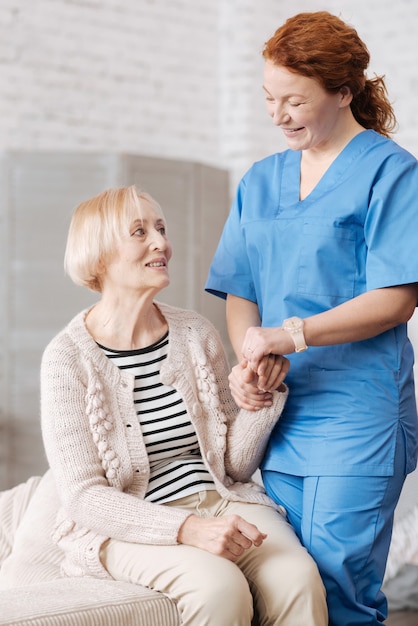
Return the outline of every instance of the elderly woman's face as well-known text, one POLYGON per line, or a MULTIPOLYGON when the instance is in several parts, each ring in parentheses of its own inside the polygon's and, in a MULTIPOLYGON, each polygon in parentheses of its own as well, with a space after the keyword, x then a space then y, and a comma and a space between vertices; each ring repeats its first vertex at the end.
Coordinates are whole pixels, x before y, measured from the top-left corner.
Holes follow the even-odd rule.
POLYGON ((265 65, 263 86, 266 96, 267 111, 273 119, 273 123, 281 128, 289 148, 295 150, 325 149, 331 146, 335 140, 339 141, 339 122, 344 108, 348 106, 351 100, 351 94, 342 91, 335 93, 329 93, 315 80, 290 71, 286 68, 267 61, 265 65))
POLYGON ((169 284, 168 264, 172 254, 172 248, 166 233, 166 223, 161 213, 147 200, 141 199, 141 211, 129 226, 129 234, 121 239, 114 254, 105 267, 102 277, 102 292, 107 289, 125 289, 137 292, 147 290, 157 293, 169 284))

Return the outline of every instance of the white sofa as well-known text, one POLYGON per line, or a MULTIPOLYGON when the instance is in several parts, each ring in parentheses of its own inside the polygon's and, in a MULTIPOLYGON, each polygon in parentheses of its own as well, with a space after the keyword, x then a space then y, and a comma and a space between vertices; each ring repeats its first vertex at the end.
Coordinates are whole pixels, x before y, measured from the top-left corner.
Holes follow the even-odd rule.
POLYGON ((91 578, 61 578, 60 573, 61 552, 50 540, 58 503, 57 496, 50 472, 41 477, 32 477, 26 482, 0 493, 0 626, 180 626, 181 619, 174 603, 164 595, 136 585, 108 580, 99 580, 91 578))

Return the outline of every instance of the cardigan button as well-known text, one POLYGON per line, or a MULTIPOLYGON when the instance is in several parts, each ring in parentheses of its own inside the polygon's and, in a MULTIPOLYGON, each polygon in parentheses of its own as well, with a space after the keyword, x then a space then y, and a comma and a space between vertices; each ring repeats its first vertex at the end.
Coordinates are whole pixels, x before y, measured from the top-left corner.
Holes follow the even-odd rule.
POLYGON ((213 464, 212 463, 214 459, 214 455, 212 451, 210 450, 209 450, 206 455, 206 459, 209 464, 213 464))
POLYGON ((281 505, 279 505, 278 508, 279 513, 283 515, 286 519, 287 517, 287 512, 285 508, 281 505))

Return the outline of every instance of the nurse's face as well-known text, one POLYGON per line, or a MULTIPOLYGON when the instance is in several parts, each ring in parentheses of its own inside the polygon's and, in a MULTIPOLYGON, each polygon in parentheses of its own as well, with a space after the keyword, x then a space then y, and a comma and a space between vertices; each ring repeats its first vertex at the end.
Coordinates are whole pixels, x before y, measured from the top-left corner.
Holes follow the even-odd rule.
POLYGON ((342 128, 344 112, 351 100, 351 95, 348 89, 343 88, 336 93, 329 93, 314 79, 290 71, 286 68, 267 61, 265 65, 263 86, 266 96, 267 111, 272 118, 274 124, 280 127, 284 135, 289 148, 295 150, 319 150, 328 149, 339 140, 340 128, 342 128))

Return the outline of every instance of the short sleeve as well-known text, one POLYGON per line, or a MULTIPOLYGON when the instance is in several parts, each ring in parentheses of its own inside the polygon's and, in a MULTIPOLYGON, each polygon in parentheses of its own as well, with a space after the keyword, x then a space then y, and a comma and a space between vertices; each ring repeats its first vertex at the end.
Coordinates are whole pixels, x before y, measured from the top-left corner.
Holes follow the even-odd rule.
POLYGON ((373 187, 364 228, 367 251, 366 273, 367 285, 367 290, 418 282, 418 256, 417 252, 418 236, 418 173, 417 161, 409 154, 407 158, 400 159, 395 157, 386 164, 384 171, 376 182, 373 187))
POLYGON ((255 288, 246 247, 244 231, 241 227, 241 217, 243 197, 245 193, 246 182, 244 177, 239 184, 236 196, 229 215, 224 227, 218 246, 211 264, 205 290, 210 293, 225 299, 227 294, 235 295, 256 302, 255 288))

